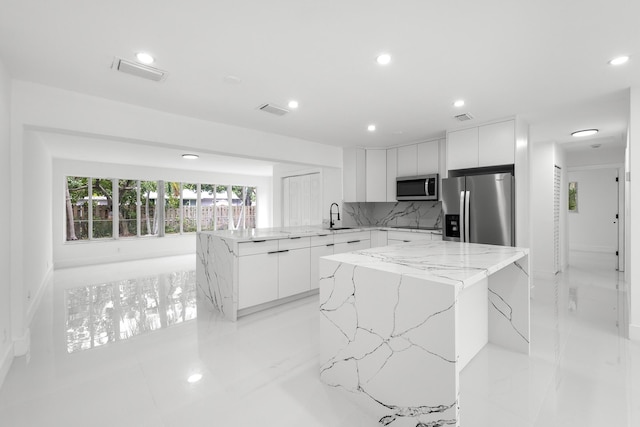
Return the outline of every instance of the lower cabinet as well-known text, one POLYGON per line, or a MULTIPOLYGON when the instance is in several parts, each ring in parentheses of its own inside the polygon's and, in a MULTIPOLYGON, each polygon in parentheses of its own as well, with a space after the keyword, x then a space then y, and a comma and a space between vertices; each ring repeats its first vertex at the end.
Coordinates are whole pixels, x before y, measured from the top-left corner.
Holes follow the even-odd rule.
POLYGON ((419 240, 432 240, 432 234, 427 232, 420 233, 405 231, 394 231, 388 231, 388 244, 390 245, 394 244, 414 241, 419 240))
POLYGON ((238 257, 238 308, 240 309, 260 304, 278 299, 278 253, 262 253, 258 254, 238 257))
POLYGON ((355 240, 349 241, 342 243, 336 243, 334 246, 334 253, 336 254, 354 251, 371 248, 371 241, 367 239, 368 240, 355 240))
POLYGON ((310 250, 308 247, 303 249, 294 249, 278 253, 278 298, 283 298, 310 290, 310 250))

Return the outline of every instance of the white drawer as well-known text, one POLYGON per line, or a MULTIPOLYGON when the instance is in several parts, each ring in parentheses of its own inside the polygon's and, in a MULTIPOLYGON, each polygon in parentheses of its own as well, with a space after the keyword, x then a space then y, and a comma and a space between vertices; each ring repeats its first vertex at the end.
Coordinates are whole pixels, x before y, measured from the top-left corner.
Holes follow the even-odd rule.
POLYGON ((425 232, 392 231, 388 231, 388 240, 400 240, 406 242, 414 241, 419 240, 431 240, 431 233, 425 232))
POLYGON ((328 234, 323 234, 315 236, 311 236, 310 244, 312 247, 319 246, 325 246, 325 245, 334 243, 334 235, 331 233, 326 233, 328 234))
POLYGON ((282 239, 278 239, 278 250, 288 250, 306 248, 310 248, 310 237, 292 237, 294 238, 282 239))
POLYGON ((370 240, 371 235, 370 231, 357 231, 353 232, 343 232, 335 233, 333 237, 334 237, 334 244, 342 243, 359 240, 370 240))
POLYGON ((278 240, 252 240, 254 241, 240 242, 238 244, 238 252, 239 256, 253 255, 258 254, 272 252, 278 250, 278 240))

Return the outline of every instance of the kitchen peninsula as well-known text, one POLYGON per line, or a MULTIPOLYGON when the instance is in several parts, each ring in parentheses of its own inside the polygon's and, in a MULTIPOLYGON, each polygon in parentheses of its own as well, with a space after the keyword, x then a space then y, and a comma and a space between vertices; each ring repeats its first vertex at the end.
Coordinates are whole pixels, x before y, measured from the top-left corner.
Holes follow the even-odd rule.
POLYGON ((403 241, 441 239, 441 231, 420 229, 408 230, 380 227, 360 227, 328 230, 318 226, 292 227, 198 232, 196 253, 197 259, 196 269, 198 296, 206 308, 221 313, 225 318, 234 321, 240 316, 268 308, 310 295, 318 293, 319 273, 319 257, 375 247, 403 241))
POLYGON ((529 354, 529 249, 442 241, 419 241, 325 257, 320 260, 321 365, 320 377, 325 384, 345 391, 357 401, 372 408, 382 425, 412 426, 430 426, 459 425, 459 373, 488 341, 517 352, 529 354))

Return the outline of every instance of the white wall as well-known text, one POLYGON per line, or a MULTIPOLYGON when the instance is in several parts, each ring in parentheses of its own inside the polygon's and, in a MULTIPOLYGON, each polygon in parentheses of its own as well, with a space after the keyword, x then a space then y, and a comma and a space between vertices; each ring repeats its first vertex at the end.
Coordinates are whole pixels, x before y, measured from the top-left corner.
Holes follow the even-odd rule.
MULTIPOLYGON (((625 223, 627 227, 626 236, 626 253, 627 259, 625 273, 630 299, 630 321, 629 334, 631 339, 640 341, 640 266, 640 230, 640 226, 632 221, 633 215, 637 218, 640 213, 640 184, 634 184, 634 180, 626 181, 628 191, 626 217, 625 223), (632 241, 639 242, 638 245, 633 245, 632 241)), ((630 109, 629 132, 627 144, 627 150, 628 156, 627 160, 629 179, 634 176, 631 171, 640 174, 640 129, 640 87, 632 87, 630 91, 630 109)))
POLYGON ((615 180, 618 175, 618 168, 607 167, 603 168, 592 168, 578 169, 572 168, 567 175, 568 182, 577 182, 578 194, 577 200, 578 204, 577 212, 569 212, 568 217, 570 250, 575 250, 595 252, 602 252, 612 254, 618 250, 618 224, 614 224, 615 216, 618 211, 618 185, 615 180))
MULTIPOLYGON (((6 203, 4 208, 0 210, 0 224, 4 224, 5 232, 0 242, 0 290, 0 386, 1 386, 12 361, 13 355, 12 325, 11 320, 12 316, 11 301, 12 301, 10 268, 11 262, 11 240, 7 237, 8 233, 6 228, 11 226, 11 217, 9 207, 6 203)), ((0 180, 4 185, 6 198, 7 190, 11 188, 10 119, 11 97, 11 85, 9 76, 4 64, 0 58, 0 180)))
MULTIPOLYGON (((531 183, 532 227, 535 231, 532 235, 532 272, 538 276, 547 276, 555 274, 554 261, 554 165, 561 166, 561 200, 566 200, 566 172, 565 161, 563 153, 554 142, 533 143, 531 159, 531 168, 533 172, 531 183)), ((561 231, 560 240, 560 264, 562 269, 566 264, 567 256, 566 210, 561 203, 559 226, 561 231)))
POLYGON ((567 151, 567 167, 573 167, 599 165, 613 165, 620 166, 624 162, 625 150, 625 146, 620 146, 608 147, 604 146, 597 149, 580 150, 576 151, 575 150, 567 151))
POLYGON ((269 226, 271 219, 272 177, 235 175, 189 170, 171 169, 58 159, 53 160, 53 229, 49 234, 53 234, 53 259, 56 268, 173 255, 191 253, 195 252, 195 234, 171 235, 161 238, 156 237, 93 241, 66 242, 65 227, 65 207, 64 180, 66 176, 112 177, 117 178, 148 180, 163 180, 176 182, 243 185, 257 187, 257 203, 258 225, 269 226))
POLYGON ((53 268, 52 257, 52 162, 51 155, 38 135, 26 132, 24 140, 24 154, 23 183, 30 196, 23 198, 23 210, 22 219, 24 227, 23 257, 25 261, 23 267, 23 286, 21 298, 26 305, 26 324, 29 325, 48 282, 52 279, 53 268))
MULTIPOLYGON (((322 194, 321 211, 323 223, 328 227, 329 219, 329 210, 331 203, 335 202, 340 205, 340 212, 342 212, 342 172, 340 168, 318 167, 312 167, 299 165, 285 164, 279 164, 274 166, 273 175, 273 194, 274 214, 273 225, 276 227, 282 226, 282 179, 285 177, 313 173, 320 173, 322 185, 322 194)), ((340 162, 342 162, 342 156, 340 153, 340 162)))

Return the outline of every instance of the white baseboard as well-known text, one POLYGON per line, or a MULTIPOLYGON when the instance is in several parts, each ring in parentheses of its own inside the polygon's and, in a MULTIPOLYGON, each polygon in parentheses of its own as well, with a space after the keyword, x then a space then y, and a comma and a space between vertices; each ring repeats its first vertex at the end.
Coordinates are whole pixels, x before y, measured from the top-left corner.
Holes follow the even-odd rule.
POLYGON ((3 354, 0 354, 0 388, 1 388, 12 364, 14 357, 14 348, 12 342, 5 350, 3 354))
POLYGON ((633 341, 640 341, 640 325, 629 324, 629 339, 633 341))

